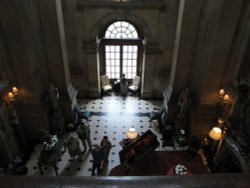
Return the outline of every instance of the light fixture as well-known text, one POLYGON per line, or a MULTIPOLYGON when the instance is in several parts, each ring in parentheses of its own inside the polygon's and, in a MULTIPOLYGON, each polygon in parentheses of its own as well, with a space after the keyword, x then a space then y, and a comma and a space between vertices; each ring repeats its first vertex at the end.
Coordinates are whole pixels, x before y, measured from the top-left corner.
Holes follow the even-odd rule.
POLYGON ((11 92, 9 92, 8 95, 8 101, 10 102, 14 101, 14 94, 11 92))
POLYGON ((229 99, 229 95, 227 93, 223 98, 224 101, 228 101, 229 99))
POLYGON ((13 87, 12 89, 12 93, 16 96, 17 96, 19 91, 18 91, 17 87, 13 87))
POLYGON ((223 125, 225 123, 224 119, 220 118, 218 118, 218 123, 219 125, 223 125))
POLYGON ((132 140, 133 139, 137 138, 138 134, 135 129, 136 128, 129 128, 129 129, 126 134, 127 138, 132 140))
POLYGON ((222 136, 222 130, 218 127, 214 127, 209 133, 209 137, 213 139, 214 140, 220 140, 222 136))
POLYGON ((220 89, 219 92, 219 97, 222 98, 224 98, 222 97, 226 94, 225 93, 224 89, 220 89))
POLYGON ((227 104, 228 102, 229 104, 229 95, 226 94, 223 98, 223 102, 227 104))

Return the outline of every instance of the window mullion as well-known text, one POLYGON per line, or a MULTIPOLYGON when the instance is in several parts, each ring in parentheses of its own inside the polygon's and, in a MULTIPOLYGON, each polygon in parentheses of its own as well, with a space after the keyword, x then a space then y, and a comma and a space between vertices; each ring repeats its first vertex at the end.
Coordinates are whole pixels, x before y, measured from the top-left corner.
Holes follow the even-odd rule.
POLYGON ((122 77, 123 71, 123 45, 120 45, 120 77, 122 77))

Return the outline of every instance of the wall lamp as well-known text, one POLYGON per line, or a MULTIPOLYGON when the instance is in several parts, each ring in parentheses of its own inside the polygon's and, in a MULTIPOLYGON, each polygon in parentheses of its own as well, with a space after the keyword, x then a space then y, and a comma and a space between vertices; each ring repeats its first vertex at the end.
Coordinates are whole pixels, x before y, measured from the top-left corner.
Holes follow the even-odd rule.
POLYGON ((18 91, 17 87, 14 86, 12 89, 12 92, 16 97, 19 93, 19 89, 18 91))
POLYGON ((224 89, 221 89, 218 91, 219 97, 222 101, 223 104, 230 104, 230 96, 227 94, 226 93, 224 89))
POLYGON ((7 98, 7 102, 11 103, 12 102, 16 99, 14 98, 17 97, 19 93, 19 91, 17 87, 13 87, 11 91, 9 93, 8 91, 7 98))

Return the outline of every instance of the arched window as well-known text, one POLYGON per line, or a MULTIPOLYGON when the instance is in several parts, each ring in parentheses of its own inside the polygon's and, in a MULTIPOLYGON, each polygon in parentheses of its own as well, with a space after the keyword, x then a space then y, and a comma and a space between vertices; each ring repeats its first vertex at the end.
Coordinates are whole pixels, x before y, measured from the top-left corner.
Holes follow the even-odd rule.
POLYGON ((105 38, 109 38, 126 39, 132 38, 136 39, 138 38, 138 34, 134 26, 127 22, 123 21, 118 21, 110 25, 107 29, 105 34, 105 38))
POLYGON ((127 79, 133 79, 137 73, 138 61, 138 55, 140 40, 138 37, 138 33, 134 26, 129 23, 125 21, 117 21, 108 26, 105 32, 104 39, 105 43, 104 54, 105 71, 109 78, 114 79, 120 79, 122 74, 125 74, 127 79))

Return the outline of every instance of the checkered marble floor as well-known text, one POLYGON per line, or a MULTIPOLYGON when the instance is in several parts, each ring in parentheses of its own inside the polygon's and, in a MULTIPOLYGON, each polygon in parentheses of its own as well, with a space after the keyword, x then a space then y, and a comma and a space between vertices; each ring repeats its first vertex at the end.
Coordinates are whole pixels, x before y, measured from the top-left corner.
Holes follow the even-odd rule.
MULTIPOLYGON (((159 134, 158 123, 154 121, 149 122, 149 113, 156 109, 158 109, 162 101, 158 100, 143 100, 133 96, 121 97, 123 96, 110 95, 112 96, 104 96, 103 99, 83 99, 78 101, 84 109, 92 114, 89 121, 89 125, 90 127, 92 144, 100 144, 101 140, 105 135, 108 136, 112 144, 112 148, 109 157, 109 163, 106 169, 103 169, 102 176, 107 176, 112 168, 120 164, 119 161, 119 152, 122 148, 119 143, 124 138, 126 138, 125 134, 128 129, 132 127, 136 129, 139 134, 142 134, 150 129, 156 135, 161 145, 156 149, 157 151, 172 150, 174 149, 170 147, 162 147, 162 136, 159 134)), ((62 155, 57 164, 59 176, 91 176, 92 160, 92 156, 89 151, 84 153, 80 158, 76 158, 75 161, 70 161, 70 157, 67 151, 61 154, 62 155)), ((27 175, 35 175, 40 176, 40 172, 36 162, 42 149, 42 145, 37 145, 34 149, 34 151, 26 165, 28 169, 27 175)), ((53 167, 44 168, 44 176, 54 176, 56 175, 53 167)), ((81 148, 83 150, 82 145, 81 148)))

